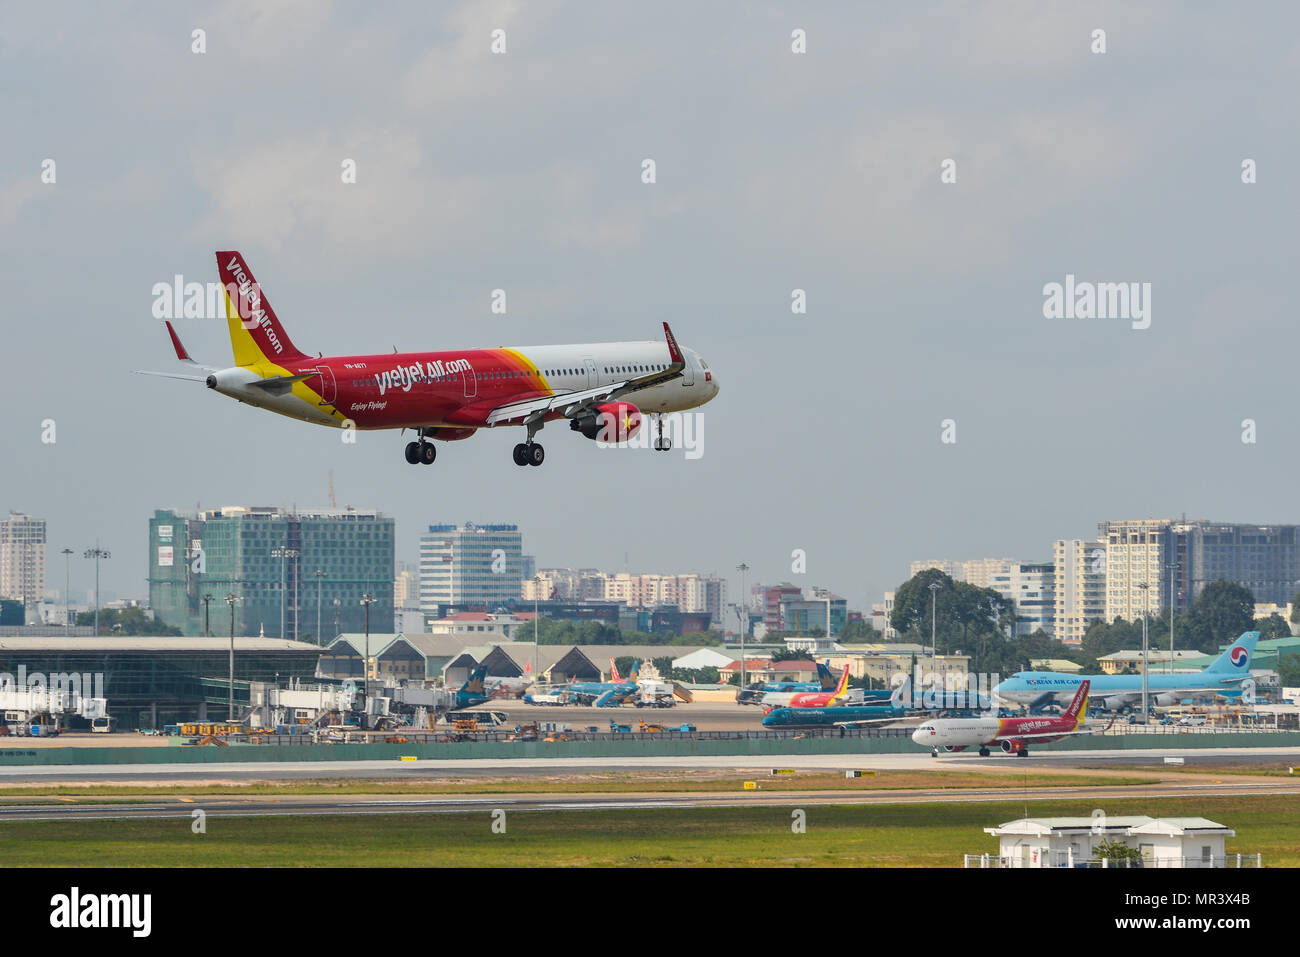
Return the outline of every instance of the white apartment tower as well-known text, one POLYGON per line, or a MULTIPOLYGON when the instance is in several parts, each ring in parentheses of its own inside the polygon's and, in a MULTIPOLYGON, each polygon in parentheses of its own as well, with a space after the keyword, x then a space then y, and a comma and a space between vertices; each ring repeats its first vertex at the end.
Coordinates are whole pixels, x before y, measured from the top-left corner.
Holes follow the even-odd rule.
POLYGON ((44 598, 46 558, 46 522, 21 513, 10 511, 8 520, 0 521, 0 597, 22 601, 27 609, 37 610, 44 598))
POLYGON ((1165 579, 1172 519, 1146 519, 1102 522, 1098 524, 1099 538, 1105 549, 1106 610, 1105 617, 1108 622, 1122 617, 1127 620, 1139 619, 1146 613, 1157 614, 1164 604, 1161 584, 1165 579))
POLYGON ((1066 644, 1079 645, 1091 621, 1106 618, 1106 560, 1105 543, 1099 540, 1055 540, 1053 553, 1054 575, 1054 636, 1066 644))

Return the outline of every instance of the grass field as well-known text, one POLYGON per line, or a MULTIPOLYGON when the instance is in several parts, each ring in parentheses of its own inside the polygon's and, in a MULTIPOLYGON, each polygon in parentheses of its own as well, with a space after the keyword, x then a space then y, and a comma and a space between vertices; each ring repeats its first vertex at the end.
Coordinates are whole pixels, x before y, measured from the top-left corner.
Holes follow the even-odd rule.
POLYGON ((164 796, 330 795, 503 794, 645 793, 650 792, 693 793, 740 790, 745 780, 754 780, 763 791, 869 791, 893 789, 1019 789, 1079 785, 1121 787, 1157 784, 1159 775, 1042 773, 999 773, 882 771, 873 777, 848 779, 841 773, 808 771, 789 776, 750 772, 680 772, 635 772, 446 778, 394 781, 390 779, 224 782, 196 786, 184 784, 33 784, 0 788, 0 804, 33 804, 84 798, 112 801, 132 798, 153 799, 164 796))
MULTIPOLYGON (((7 866, 302 866, 562 866, 961 866, 961 854, 995 852, 997 843, 981 829, 1024 816, 1024 803, 807 807, 806 834, 791 833, 791 807, 618 810, 575 812, 509 811, 504 834, 493 833, 489 808, 477 813, 343 817, 207 818, 207 834, 192 834, 190 821, 30 822, 0 824, 7 866)), ((1300 795, 1239 798, 1190 798, 1108 801, 1103 805, 1108 814, 1204 815, 1236 829, 1237 837, 1228 841, 1228 853, 1263 853, 1265 866, 1300 866, 1300 795)), ((1096 801, 1035 802, 1031 814, 1089 816, 1096 801)))

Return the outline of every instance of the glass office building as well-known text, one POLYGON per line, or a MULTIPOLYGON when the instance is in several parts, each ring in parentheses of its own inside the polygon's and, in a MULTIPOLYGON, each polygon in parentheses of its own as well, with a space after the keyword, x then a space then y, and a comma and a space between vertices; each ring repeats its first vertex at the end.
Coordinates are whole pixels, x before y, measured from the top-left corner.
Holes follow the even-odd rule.
POLYGON ((445 607, 454 606, 467 609, 492 611, 509 602, 518 601, 521 595, 523 571, 522 539, 517 525, 478 525, 467 523, 459 526, 451 524, 431 525, 420 541, 420 609, 429 618, 443 617, 445 607))
POLYGON ((365 631, 364 594, 377 599, 369 606, 371 631, 389 631, 393 620, 395 520, 373 510, 337 509, 288 510, 276 508, 235 506, 192 512, 157 510, 149 523, 150 601, 155 617, 189 635, 225 635, 230 633, 230 607, 225 598, 232 592, 241 599, 234 604, 234 633, 242 636, 263 635, 320 642, 320 634, 328 641, 340 633, 365 631))

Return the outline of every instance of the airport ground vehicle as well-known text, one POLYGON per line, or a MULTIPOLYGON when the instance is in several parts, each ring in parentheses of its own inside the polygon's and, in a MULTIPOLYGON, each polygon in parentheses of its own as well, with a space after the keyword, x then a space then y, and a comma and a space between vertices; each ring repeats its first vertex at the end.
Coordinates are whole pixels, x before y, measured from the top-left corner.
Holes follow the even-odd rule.
POLYGON ((114 719, 108 716, 100 716, 91 720, 91 733, 110 733, 116 730, 114 719))
POLYGON ((448 723, 460 730, 459 725, 465 722, 471 722, 481 729, 496 728, 507 724, 509 720, 508 716, 504 711, 473 710, 450 711, 445 715, 448 723))

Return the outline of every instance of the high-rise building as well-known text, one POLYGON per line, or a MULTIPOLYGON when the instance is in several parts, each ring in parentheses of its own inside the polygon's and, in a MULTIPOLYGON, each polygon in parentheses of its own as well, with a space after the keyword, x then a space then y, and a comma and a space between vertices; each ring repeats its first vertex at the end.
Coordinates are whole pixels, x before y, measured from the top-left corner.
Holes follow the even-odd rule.
POLYGON ((1009 575, 1016 560, 1008 558, 984 558, 972 560, 959 561, 947 560, 929 560, 913 562, 910 567, 912 577, 927 569, 938 569, 954 580, 966 582, 982 588, 992 587, 991 583, 996 577, 1009 575))
POLYGON ((371 632, 384 633, 394 621, 394 520, 374 510, 319 508, 308 509, 232 506, 192 512, 157 510, 149 524, 149 599, 156 618, 191 635, 203 634, 205 619, 204 598, 208 596, 209 631, 216 636, 229 633, 230 609, 225 597, 232 592, 241 599, 234 604, 235 634, 325 640, 344 632, 363 632, 367 613, 360 600, 368 593, 376 600, 369 606, 371 632))
POLYGON ((25 607, 35 614, 44 598, 46 561, 46 521, 10 510, 8 519, 0 522, 0 597, 23 602, 25 607))
POLYGON ((803 635, 810 634, 813 628, 820 628, 829 635, 837 635, 847 622, 847 600, 835 595, 824 589, 813 588, 811 597, 805 598, 801 594, 797 598, 792 596, 781 602, 781 618, 784 623, 784 630, 803 635))
POLYGON ((489 612, 521 598, 523 574, 522 537, 517 525, 433 524, 420 540, 420 608, 427 617, 441 618, 443 606, 478 607, 489 612))
POLYGON ((1053 636, 1065 643, 1079 645, 1091 621, 1106 618, 1106 567, 1104 542, 1097 540, 1056 540, 1053 553, 1054 585, 1054 608, 1053 636))
POLYGON ((802 600, 803 594, 802 589, 789 583, 783 583, 776 586, 768 586, 764 588, 762 609, 763 613, 763 624, 768 631, 781 631, 790 630, 784 621, 782 613, 782 607, 785 602, 802 600))
POLYGON ((1195 521, 1174 523, 1170 535, 1170 556, 1160 578, 1154 580, 1161 584, 1162 605, 1169 603, 1172 582, 1174 607, 1184 612, 1210 582, 1225 580, 1242 585, 1253 593, 1256 603, 1287 604, 1300 590, 1300 525, 1251 525, 1195 521))
POLYGON ((990 588, 1014 603, 1017 616, 1015 635, 1030 635, 1040 630, 1054 637, 1055 594, 1054 563, 1025 562, 1013 561, 1008 564, 1005 570, 993 574, 987 585, 979 586, 990 588))
POLYGON ((1146 613, 1156 615, 1162 606, 1163 590, 1160 586, 1166 575, 1165 565, 1169 560, 1172 519, 1145 519, 1100 522, 1098 526, 1099 538, 1105 547, 1106 605, 1105 619, 1109 622, 1121 617, 1127 620, 1139 619, 1146 613))

